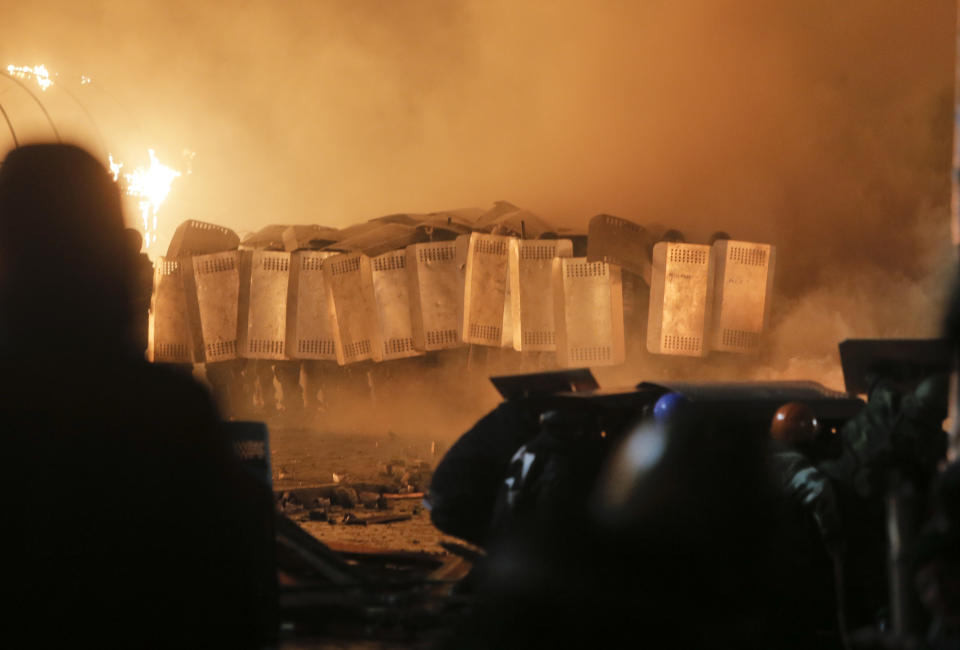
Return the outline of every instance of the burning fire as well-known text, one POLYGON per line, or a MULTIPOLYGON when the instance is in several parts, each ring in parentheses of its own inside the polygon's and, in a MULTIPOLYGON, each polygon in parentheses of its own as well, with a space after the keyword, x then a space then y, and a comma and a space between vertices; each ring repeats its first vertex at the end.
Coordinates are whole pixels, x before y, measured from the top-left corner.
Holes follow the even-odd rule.
MULTIPOLYGON (((143 225, 144 246, 148 247, 157 240, 158 210, 168 195, 175 179, 181 176, 181 172, 160 162, 153 149, 149 149, 149 167, 137 167, 129 173, 123 173, 122 189, 125 194, 137 198, 143 225)), ((58 75, 51 74, 43 63, 34 67, 9 65, 5 68, 10 76, 25 80, 33 79, 44 92, 54 84, 53 77, 58 75)), ((119 181, 124 163, 115 161, 112 154, 108 154, 110 171, 115 181, 119 181)), ((186 175, 191 173, 190 165, 194 156, 193 152, 184 150, 187 167, 186 175)), ((81 87, 91 83, 91 78, 81 74, 79 81, 81 87)), ((79 104, 78 100, 70 93, 71 98, 79 104)))
POLYGON ((49 72, 45 66, 41 64, 34 67, 9 65, 7 67, 7 72, 11 75, 18 78, 23 79, 33 78, 41 89, 42 91, 46 91, 49 87, 53 85, 53 81, 49 72))
MULTIPOLYGON (((181 172, 163 164, 157 157, 154 150, 148 150, 150 161, 149 168, 137 167, 130 173, 123 174, 123 189, 126 194, 137 198, 143 224, 144 246, 148 247, 157 240, 158 210, 168 195, 174 180, 181 176, 181 172)), ((123 164, 116 162, 109 154, 109 167, 114 179, 118 181, 123 164)))

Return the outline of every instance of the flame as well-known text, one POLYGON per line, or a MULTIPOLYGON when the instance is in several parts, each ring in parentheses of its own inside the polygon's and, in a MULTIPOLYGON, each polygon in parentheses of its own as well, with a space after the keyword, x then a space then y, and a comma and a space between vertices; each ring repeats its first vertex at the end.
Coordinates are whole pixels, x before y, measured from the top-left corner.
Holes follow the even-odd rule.
POLYGON ((49 72, 43 64, 31 67, 23 66, 8 65, 6 69, 9 74, 21 79, 33 78, 41 89, 42 91, 46 91, 54 83, 49 72))
POLYGON ((118 181, 119 173, 122 167, 123 167, 123 163, 118 163, 114 161, 112 154, 108 154, 109 166, 114 182, 118 181))
MULTIPOLYGON (((181 172, 160 162, 153 149, 149 149, 149 167, 135 167, 130 173, 124 173, 122 183, 120 177, 124 163, 115 161, 112 154, 108 154, 110 172, 114 180, 120 183, 124 194, 137 198, 143 224, 144 246, 148 247, 157 240, 158 210, 165 200, 175 179, 181 176, 181 172)), ((33 79, 43 92, 54 84, 53 77, 44 64, 31 67, 10 65, 5 68, 11 76, 21 79, 33 79)), ((183 155, 187 165, 187 174, 192 173, 191 165, 195 153, 184 148, 183 155)), ((91 77, 80 74, 80 86, 91 84, 91 77)))
MULTIPOLYGON (((127 195, 139 198, 139 207, 143 224, 144 246, 148 247, 157 240, 158 210, 168 195, 175 179, 181 176, 181 172, 161 163, 153 149, 148 149, 150 163, 148 168, 137 167, 130 173, 123 174, 123 190, 127 195)), ((124 164, 116 162, 109 154, 109 167, 114 180, 118 180, 124 164)))

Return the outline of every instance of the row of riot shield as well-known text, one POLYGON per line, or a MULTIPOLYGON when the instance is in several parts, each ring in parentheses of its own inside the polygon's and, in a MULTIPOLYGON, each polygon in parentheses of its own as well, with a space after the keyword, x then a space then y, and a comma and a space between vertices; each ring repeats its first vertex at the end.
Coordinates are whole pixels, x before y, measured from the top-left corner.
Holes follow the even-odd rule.
POLYGON ((156 265, 150 331, 150 356, 153 361, 177 363, 224 361, 237 358, 334 360, 343 365, 366 360, 384 361, 473 344, 525 351, 556 351, 560 366, 612 365, 624 362, 622 293, 618 266, 573 257, 570 240, 529 240, 472 232, 450 241, 419 243, 372 257, 359 253, 307 250, 291 251, 241 250, 163 260, 156 265))
POLYGON ((647 348, 652 353, 698 357, 705 356, 710 350, 727 352, 748 353, 757 351, 769 317, 776 251, 773 245, 723 239, 708 245, 661 241, 653 246, 647 336, 647 348))

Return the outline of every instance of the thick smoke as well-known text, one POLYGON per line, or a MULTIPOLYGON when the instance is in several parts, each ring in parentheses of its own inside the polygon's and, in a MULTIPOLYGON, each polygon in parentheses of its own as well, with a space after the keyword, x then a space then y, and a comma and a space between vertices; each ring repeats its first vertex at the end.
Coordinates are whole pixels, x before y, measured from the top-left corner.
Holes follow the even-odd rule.
MULTIPOLYGON (((165 160, 177 161, 183 147, 196 152, 192 175, 178 181, 162 213, 161 238, 185 218, 199 218, 250 231, 270 223, 317 223, 340 227, 385 213, 433 210, 509 200, 562 225, 585 228, 588 217, 601 212, 682 229, 695 242, 722 228, 735 237, 778 245, 777 302, 766 372, 779 376, 807 375, 823 359, 821 378, 836 378, 835 344, 845 336, 922 335, 936 332, 941 288, 937 279, 948 262, 948 210, 955 16, 953 0, 876 0, 772 2, 761 0, 514 2, 509 0, 241 3, 96 1, 23 4, 5 8, 0 26, 0 63, 45 64, 65 79, 85 74, 95 83, 71 88, 90 116, 54 88, 42 97, 73 139, 96 143, 91 116, 109 149, 131 160, 152 145, 165 160)), ((43 137, 45 126, 30 105, 0 80, 0 102, 16 108, 15 122, 28 136, 43 137)))

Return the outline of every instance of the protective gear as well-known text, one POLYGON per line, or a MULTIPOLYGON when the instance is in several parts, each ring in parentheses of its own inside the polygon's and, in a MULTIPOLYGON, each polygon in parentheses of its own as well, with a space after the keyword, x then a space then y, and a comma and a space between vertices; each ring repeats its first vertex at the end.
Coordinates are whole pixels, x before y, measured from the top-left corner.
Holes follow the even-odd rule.
POLYGON ((789 445, 804 444, 814 442, 819 432, 819 423, 813 410, 806 405, 798 402, 789 402, 779 408, 772 419, 770 431, 771 438, 779 442, 789 445))
POLYGON ((653 414, 654 419, 660 423, 667 424, 689 405, 689 402, 685 396, 680 393, 674 392, 668 392, 660 397, 654 405, 653 414))

